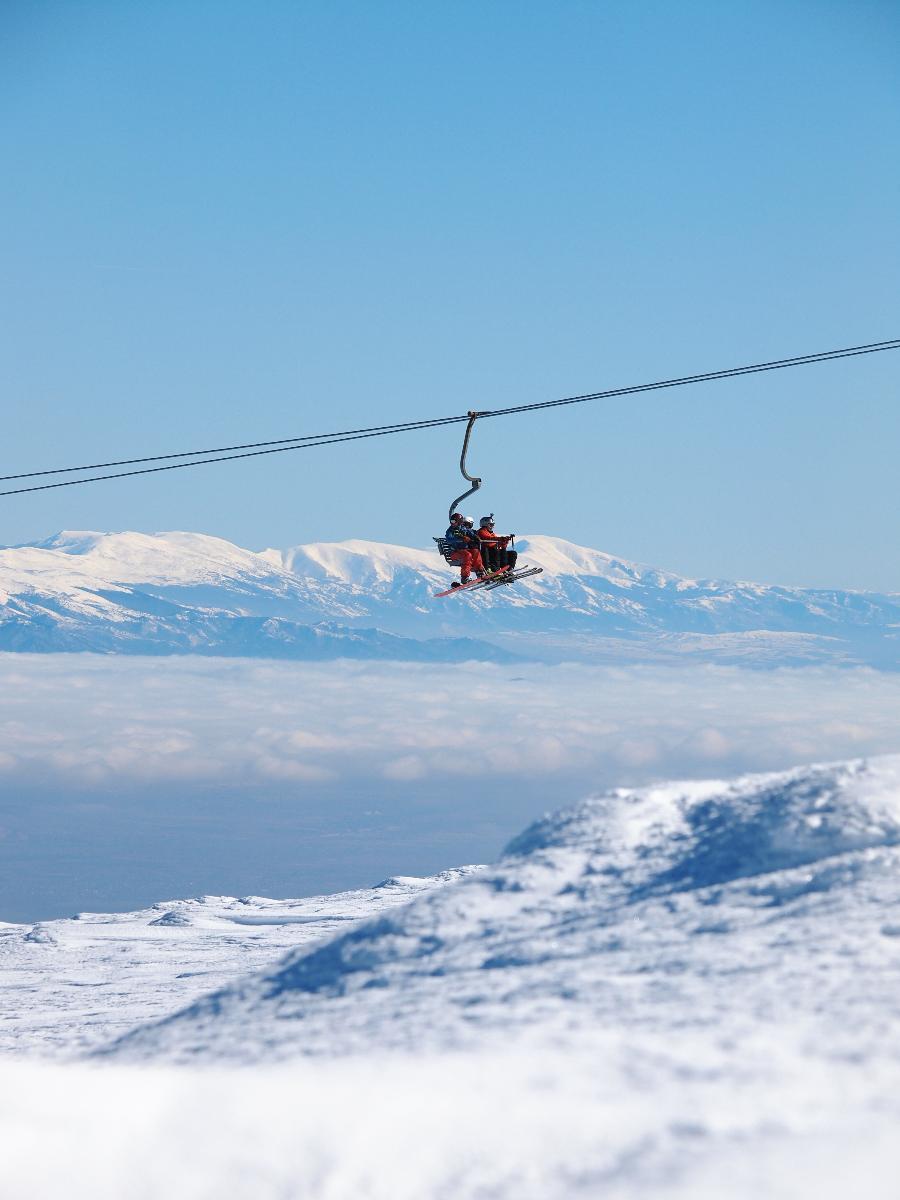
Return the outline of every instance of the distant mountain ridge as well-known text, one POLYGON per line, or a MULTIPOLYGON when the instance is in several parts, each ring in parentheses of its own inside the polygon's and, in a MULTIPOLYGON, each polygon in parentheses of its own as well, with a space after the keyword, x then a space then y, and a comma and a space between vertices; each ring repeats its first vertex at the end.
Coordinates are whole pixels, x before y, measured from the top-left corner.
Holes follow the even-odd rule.
POLYGON ((67 531, 40 542, 0 549, 0 651, 88 651, 140 654, 212 654, 305 659, 341 657, 452 661, 468 658, 508 661, 517 654, 540 657, 615 655, 627 644, 667 652, 758 657, 762 651, 780 659, 862 661, 897 666, 900 596, 689 579, 542 534, 517 540, 522 560, 544 567, 544 574, 504 591, 435 601, 433 597, 454 575, 435 551, 358 540, 251 551, 210 535, 182 532, 153 534, 67 531))

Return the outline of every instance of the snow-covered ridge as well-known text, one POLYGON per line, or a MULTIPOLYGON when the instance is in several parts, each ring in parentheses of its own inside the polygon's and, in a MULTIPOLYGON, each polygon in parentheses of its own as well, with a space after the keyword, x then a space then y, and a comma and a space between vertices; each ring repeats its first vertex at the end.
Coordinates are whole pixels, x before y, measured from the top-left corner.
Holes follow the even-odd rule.
POLYGON ((313 543, 297 546, 284 551, 266 550, 262 555, 291 574, 336 581, 357 586, 390 583, 405 570, 437 577, 442 574, 441 561, 433 551, 352 539, 336 543, 313 543))
MULTIPOLYGON (((900 899, 900 756, 722 781, 671 784, 608 792, 537 823, 513 841, 498 865, 389 911, 317 947, 290 952, 277 966, 204 998, 180 1014, 126 1036, 110 1050, 116 1056, 259 1059, 383 1048, 472 1048, 504 1031, 552 1033, 563 1028, 606 1028, 610 1022, 648 1029, 667 1019, 657 991, 666 960, 679 965, 666 984, 695 1023, 713 1030, 740 990, 736 1013, 778 1004, 792 1020, 813 1017, 805 991, 779 995, 782 941, 799 941, 799 953, 831 965, 830 985, 844 1009, 864 1009, 871 998, 863 969, 868 952, 880 953, 871 940, 857 947, 859 961, 841 964, 846 941, 832 948, 822 936, 824 928, 868 926, 890 939, 898 929, 894 907, 900 899)), ((900 960, 894 955, 891 979, 900 983, 900 960)))
POLYGON ((688 579, 546 535, 522 536, 517 543, 522 562, 544 567, 544 573, 501 591, 436 601, 433 593, 446 587, 455 573, 434 551, 356 540, 253 552, 216 537, 184 532, 154 534, 66 532, 39 543, 0 549, 0 650, 89 650, 125 653, 193 653, 301 658, 342 656, 447 661, 468 657, 498 661, 498 638, 512 654, 551 658, 630 650, 640 641, 667 655, 786 658, 785 636, 790 636, 792 660, 858 662, 894 667, 900 663, 900 597, 688 579), (463 636, 478 640, 467 646, 448 643, 463 636))
MULTIPOLYGON (((430 573, 444 569, 433 548, 420 550, 406 547, 360 540, 349 540, 336 543, 312 543, 295 547, 285 551, 265 550, 262 556, 293 574, 309 575, 362 585, 391 582, 405 570, 430 573)), ((584 576, 605 578, 625 588, 647 577, 661 583, 688 583, 677 576, 613 557, 601 551, 589 549, 560 538, 543 535, 518 537, 516 545, 523 559, 553 575, 584 576)))
POLYGON ((1 1173, 16 1197, 118 1200, 140 1179, 144 1195, 194 1200, 198 1178, 210 1194, 256 1198, 358 1196, 373 1200, 493 1196, 507 1200, 657 1200, 757 1200, 761 1197, 892 1200, 896 1192, 900 1022, 900 757, 806 768, 770 775, 609 791, 537 822, 513 841, 499 864, 461 878, 387 881, 384 888, 305 901, 221 898, 174 902, 140 913, 0 929, 11 1026, 22 1042, 90 1047, 103 1027, 121 1028, 129 1011, 143 1024, 108 1047, 102 1065, 5 1060, 0 1121, 8 1130, 1 1173), (173 1002, 203 992, 205 982, 217 988, 163 1021, 173 1002))
MULTIPOLYGON (((51 577, 54 567, 68 578, 74 570, 79 578, 110 584, 191 584, 216 579, 232 579, 247 575, 263 578, 283 575, 334 581, 359 586, 391 582, 406 570, 441 578, 451 572, 432 548, 421 549, 355 539, 331 543, 306 543, 284 550, 248 551, 215 536, 176 531, 155 534, 64 531, 42 541, 0 549, 0 570, 27 573, 39 570, 51 577)), ((554 537, 537 535, 518 539, 518 550, 534 565, 542 566, 549 574, 605 578, 627 587, 645 578, 684 585, 690 581, 554 537)))
POLYGON ((54 563, 63 572, 72 558, 79 561, 71 566, 85 577, 109 584, 147 583, 176 584, 238 577, 246 575, 262 577, 272 576, 271 565, 259 555, 215 536, 176 531, 156 534, 131 532, 111 533, 63 531, 41 542, 5 549, 0 560, 3 568, 19 566, 27 570, 42 565, 44 570, 51 570, 54 563))

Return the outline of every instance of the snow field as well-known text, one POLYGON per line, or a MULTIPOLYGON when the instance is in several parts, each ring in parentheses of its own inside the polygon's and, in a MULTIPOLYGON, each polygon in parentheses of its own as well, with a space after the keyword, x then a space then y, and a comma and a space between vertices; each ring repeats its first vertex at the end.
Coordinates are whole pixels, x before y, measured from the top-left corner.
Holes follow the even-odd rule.
POLYGON ((77 917, 41 922, 31 926, 0 923, 0 955, 4 984, 0 991, 0 1051, 71 1057, 102 1045, 137 1025, 167 1016, 201 996, 275 960, 290 949, 334 936, 350 925, 466 874, 466 868, 428 878, 398 877, 371 888, 294 900, 210 896, 157 903, 150 909, 129 913, 81 913, 77 917))
MULTIPOLYGON (((130 942, 158 946, 168 935, 194 937, 197 962, 239 926, 262 936, 273 918, 330 920, 328 937, 295 946, 280 959, 114 1041, 89 1062, 63 1065, 10 1056, 0 1067, 0 1195, 5 1200, 383 1200, 597 1200, 895 1200, 900 1156, 900 756, 739 778, 613 789, 532 824, 493 866, 444 882, 396 880, 393 903, 378 902, 370 919, 339 921, 369 908, 363 892, 338 904, 249 900, 169 906, 146 931, 148 914, 131 914, 130 942)), ((86 982, 93 947, 118 935, 80 934, 86 982)), ((23 943, 53 971, 55 943, 40 939, 23 943)))

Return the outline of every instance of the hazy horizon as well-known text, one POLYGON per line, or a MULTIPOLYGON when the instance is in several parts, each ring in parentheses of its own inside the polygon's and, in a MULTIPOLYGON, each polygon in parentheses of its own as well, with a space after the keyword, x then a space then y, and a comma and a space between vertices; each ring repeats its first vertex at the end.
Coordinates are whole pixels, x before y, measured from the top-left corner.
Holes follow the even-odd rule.
POLYGON ((302 664, 219 659, 0 654, 0 920, 50 918, 80 909, 118 911, 195 893, 305 895, 373 884, 388 874, 422 874, 493 858, 530 820, 600 789, 676 777, 718 777, 899 750, 895 716, 900 706, 900 677, 864 669, 808 668, 758 672, 731 667, 453 666, 360 663, 302 664))

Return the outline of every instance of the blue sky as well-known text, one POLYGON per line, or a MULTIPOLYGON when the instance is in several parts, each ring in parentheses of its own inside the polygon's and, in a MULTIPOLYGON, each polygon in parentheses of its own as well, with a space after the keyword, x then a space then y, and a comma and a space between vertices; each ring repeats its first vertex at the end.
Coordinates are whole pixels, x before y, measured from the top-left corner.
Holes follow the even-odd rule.
MULTIPOLYGON (((0 394, 6 419, 2 473, 505 406, 899 335, 900 7, 888 2, 470 3, 131 2, 7 3, 0 10, 0 394)), ((686 573, 900 590, 897 353, 489 423, 478 429, 470 463, 487 481, 479 505, 516 532, 548 532, 686 573)), ((61 528, 201 529, 253 547, 356 536, 425 545, 458 490, 456 428, 1 501, 0 543, 37 539, 61 528)))

